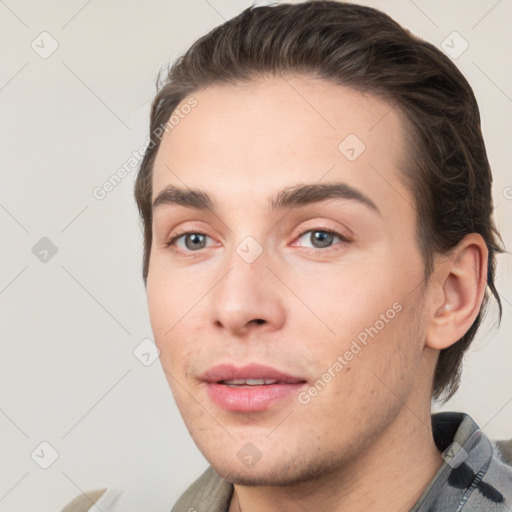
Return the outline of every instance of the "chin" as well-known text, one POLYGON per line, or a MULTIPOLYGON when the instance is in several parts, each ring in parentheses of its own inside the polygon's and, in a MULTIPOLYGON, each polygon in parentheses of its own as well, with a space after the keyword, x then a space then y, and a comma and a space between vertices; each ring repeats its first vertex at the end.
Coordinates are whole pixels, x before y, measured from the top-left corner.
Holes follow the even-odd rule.
POLYGON ((311 482, 326 474, 336 470, 339 461, 335 460, 331 457, 327 457, 322 460, 307 460, 303 458, 293 460, 287 463, 282 460, 270 461, 263 462, 263 459, 253 467, 242 468, 237 458, 238 465, 227 461, 209 460, 210 464, 221 477, 231 483, 243 486, 262 486, 273 487, 280 486, 291 486, 302 483, 311 482))
POLYGON ((267 470, 263 469, 256 470, 255 468, 240 469, 239 467, 235 468, 224 465, 211 465, 219 475, 230 483, 245 486, 281 486, 293 484, 299 481, 294 475, 282 473, 280 468, 275 468, 267 470))

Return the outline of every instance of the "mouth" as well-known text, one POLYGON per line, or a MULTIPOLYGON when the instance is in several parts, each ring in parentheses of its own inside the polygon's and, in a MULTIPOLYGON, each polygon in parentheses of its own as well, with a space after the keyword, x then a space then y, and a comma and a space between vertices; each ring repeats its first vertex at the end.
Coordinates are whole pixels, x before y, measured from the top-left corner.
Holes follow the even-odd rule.
POLYGON ((274 379, 233 379, 231 380, 220 381, 220 383, 225 385, 229 387, 248 387, 268 385, 278 384, 285 384, 287 383, 274 379))
POLYGON ((267 410, 295 394, 308 382, 302 378, 282 372, 272 367, 256 364, 250 364, 243 367, 237 367, 225 364, 212 367, 200 377, 206 386, 206 391, 209 398, 214 404, 226 410, 236 412, 251 412, 267 410))

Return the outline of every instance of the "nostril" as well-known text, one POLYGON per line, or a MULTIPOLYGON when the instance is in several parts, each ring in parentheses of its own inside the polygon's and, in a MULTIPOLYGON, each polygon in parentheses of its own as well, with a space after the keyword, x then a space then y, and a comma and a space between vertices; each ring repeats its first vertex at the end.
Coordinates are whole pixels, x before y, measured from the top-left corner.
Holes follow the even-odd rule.
POLYGON ((252 321, 255 322, 258 324, 266 323, 265 322, 265 320, 261 319, 256 319, 252 321))

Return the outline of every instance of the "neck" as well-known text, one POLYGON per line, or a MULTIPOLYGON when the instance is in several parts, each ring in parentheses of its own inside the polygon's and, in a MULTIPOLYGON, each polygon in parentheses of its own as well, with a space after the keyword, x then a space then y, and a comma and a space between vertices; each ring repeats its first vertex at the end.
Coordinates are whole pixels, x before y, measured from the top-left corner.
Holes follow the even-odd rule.
POLYGON ((375 440, 348 464, 338 468, 330 473, 320 475, 313 481, 303 482, 283 487, 249 487, 236 485, 228 512, 262 512, 308 510, 322 510, 326 512, 361 512, 373 509, 383 512, 409 511, 418 500, 442 464, 442 457, 434 442, 431 426, 430 406, 422 415, 417 415, 404 405, 393 423, 375 440))

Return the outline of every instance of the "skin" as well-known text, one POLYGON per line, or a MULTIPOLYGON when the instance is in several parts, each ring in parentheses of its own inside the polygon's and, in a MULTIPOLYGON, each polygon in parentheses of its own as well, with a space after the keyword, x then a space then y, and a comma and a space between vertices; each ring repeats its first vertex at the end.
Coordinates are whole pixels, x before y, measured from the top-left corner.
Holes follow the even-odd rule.
POLYGON ((401 114, 383 100, 329 82, 298 75, 289 75, 251 82, 245 86, 215 85, 194 93, 198 105, 163 137, 154 165, 153 200, 168 184, 206 190, 218 204, 214 211, 199 211, 171 204, 155 208, 147 289, 150 320, 164 370, 179 409, 195 443, 217 472, 236 486, 229 511, 239 510, 238 500, 244 512, 284 510, 361 511, 373 508, 383 512, 410 509, 441 466, 442 458, 434 443, 430 425, 432 381, 439 350, 453 344, 467 331, 478 312, 485 288, 487 252, 481 236, 471 233, 449 254, 436 256, 433 276, 425 284, 423 261, 416 240, 415 202, 401 175, 408 148, 401 114), (264 411, 245 413, 224 411, 209 399, 198 375, 217 363, 230 363, 238 367, 254 361, 306 379, 310 387, 347 351, 358 334, 374 324, 396 302, 403 307, 307 405, 290 396, 264 411), (337 198, 272 214, 267 207, 268 198, 289 185, 341 181, 361 191, 377 205, 380 213, 355 200, 337 198), (366 149, 355 161, 349 161, 337 147, 351 132, 364 142, 366 149), (247 235, 258 241, 264 252, 249 264, 235 250, 247 235), (250 441, 262 455, 252 468, 242 464, 236 453, 250 441), (165 244, 180 231, 208 234, 199 250, 183 237, 171 248, 165 244), (335 236, 327 247, 315 243, 314 232, 332 228, 350 241, 335 236))

